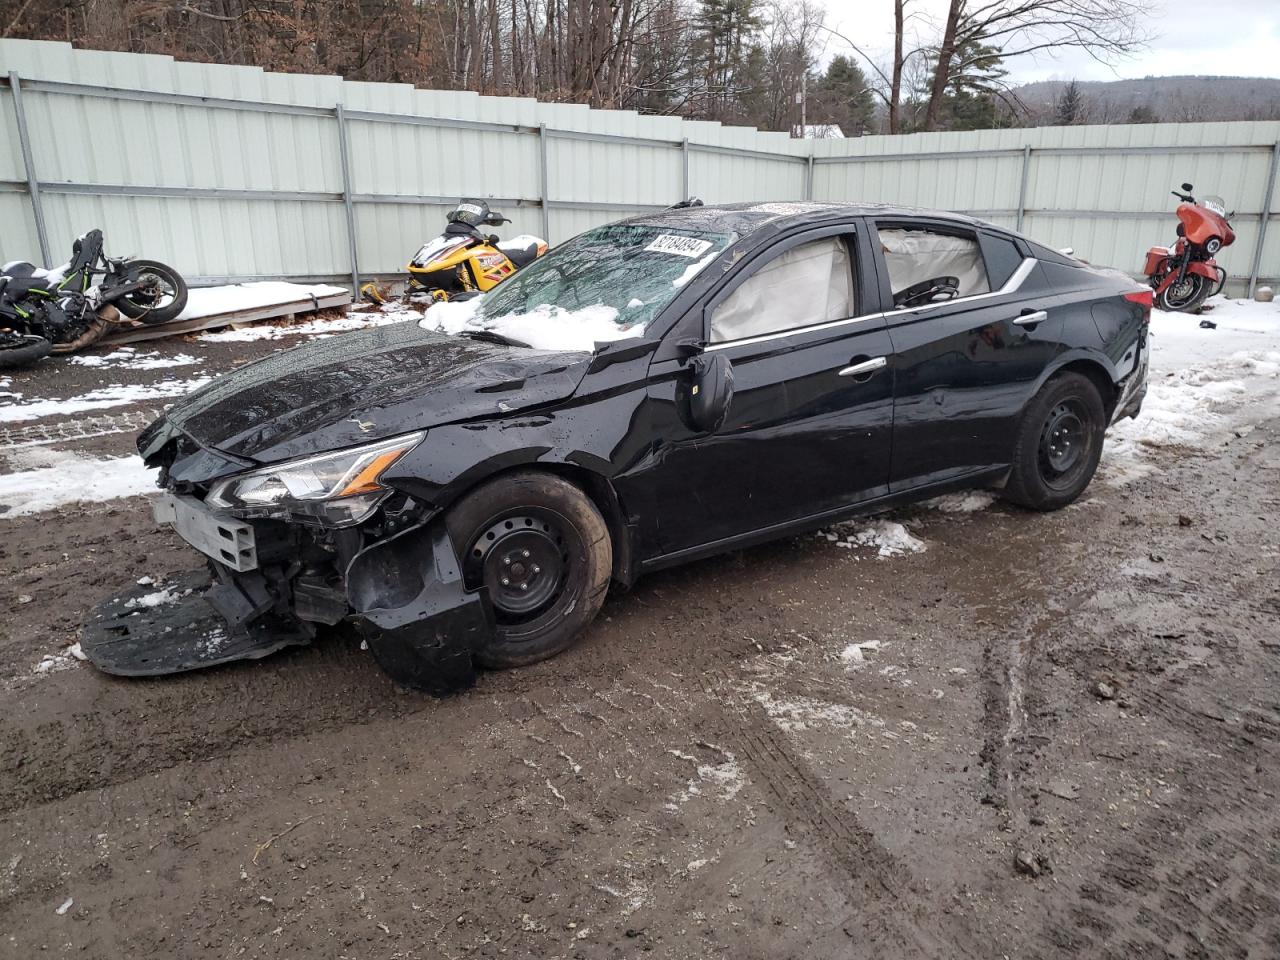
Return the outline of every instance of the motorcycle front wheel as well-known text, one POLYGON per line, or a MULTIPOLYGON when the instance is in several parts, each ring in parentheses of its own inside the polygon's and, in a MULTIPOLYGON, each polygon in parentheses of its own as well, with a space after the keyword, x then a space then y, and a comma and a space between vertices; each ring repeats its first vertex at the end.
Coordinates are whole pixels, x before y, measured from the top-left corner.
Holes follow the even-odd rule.
POLYGON ((50 354, 53 345, 46 339, 37 335, 2 332, 0 336, 0 369, 16 368, 30 365, 50 354))
POLYGON ((1199 307, 1212 291, 1212 286, 1208 279, 1198 274, 1188 273, 1180 282, 1176 281, 1155 296, 1155 305, 1162 310, 1173 312, 1191 312, 1199 307))
POLYGON ((174 269, 160 262, 147 260, 134 260, 130 265, 137 268, 139 281, 145 284, 143 288, 111 302, 127 317, 151 325, 168 322, 176 318, 186 306, 188 295, 187 284, 174 269))

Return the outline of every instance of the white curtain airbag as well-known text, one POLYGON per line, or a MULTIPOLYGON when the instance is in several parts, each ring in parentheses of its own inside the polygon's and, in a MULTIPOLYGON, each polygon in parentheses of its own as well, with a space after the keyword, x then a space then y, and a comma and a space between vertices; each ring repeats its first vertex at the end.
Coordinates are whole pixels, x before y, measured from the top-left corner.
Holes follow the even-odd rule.
POLYGON ((762 335, 853 316, 852 277, 846 243, 841 238, 830 238, 801 245, 785 252, 761 268, 734 291, 714 312, 711 321, 710 342, 722 342, 762 335))
POLYGON ((953 276, 959 279, 958 297, 988 292, 989 286, 979 246, 975 239, 916 230, 880 229, 879 233, 891 282, 891 290, 895 294, 918 283, 944 276, 953 276))

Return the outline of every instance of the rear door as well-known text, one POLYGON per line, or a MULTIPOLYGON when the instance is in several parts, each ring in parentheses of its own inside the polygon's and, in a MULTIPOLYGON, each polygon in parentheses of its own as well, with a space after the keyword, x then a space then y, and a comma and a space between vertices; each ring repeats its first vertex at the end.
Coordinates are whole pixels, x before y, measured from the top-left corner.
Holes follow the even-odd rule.
MULTIPOLYGON (((854 223, 786 236, 744 262, 709 299, 701 312, 701 335, 709 352, 721 352, 731 361, 734 392, 725 422, 711 434, 694 431, 679 416, 682 365, 677 359, 654 359, 651 394, 660 413, 654 432, 661 437, 659 463, 648 475, 656 499, 657 535, 666 554, 759 532, 887 493, 893 399, 890 342, 881 318, 873 312, 879 294, 853 268, 870 256, 865 233, 860 242, 854 223)), ((677 328, 670 337, 689 334, 677 328)))
POLYGON ((975 473, 1009 462, 1019 415, 1045 368, 1061 349, 1062 305, 1052 295, 1037 262, 1019 239, 951 221, 909 218, 877 219, 875 251, 887 327, 894 353, 894 424, 890 479, 892 492, 975 473))

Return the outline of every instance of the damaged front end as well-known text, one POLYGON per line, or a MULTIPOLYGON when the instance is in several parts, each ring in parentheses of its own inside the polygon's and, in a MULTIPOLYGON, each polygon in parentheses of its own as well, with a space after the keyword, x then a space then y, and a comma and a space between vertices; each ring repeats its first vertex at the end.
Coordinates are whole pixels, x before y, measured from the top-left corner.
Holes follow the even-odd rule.
POLYGON ((319 628, 353 619, 379 664, 399 683, 440 695, 472 685, 474 642, 492 631, 492 616, 481 590, 467 591, 442 515, 432 506, 380 483, 384 471, 424 439, 421 432, 262 468, 204 447, 163 419, 140 437, 139 448, 149 465, 160 465, 163 494, 155 501, 154 514, 207 557, 212 576, 191 572, 158 592, 152 584, 103 603, 83 631, 82 650, 104 672, 133 676, 173 673, 236 660, 261 657, 287 646, 311 642, 319 628))

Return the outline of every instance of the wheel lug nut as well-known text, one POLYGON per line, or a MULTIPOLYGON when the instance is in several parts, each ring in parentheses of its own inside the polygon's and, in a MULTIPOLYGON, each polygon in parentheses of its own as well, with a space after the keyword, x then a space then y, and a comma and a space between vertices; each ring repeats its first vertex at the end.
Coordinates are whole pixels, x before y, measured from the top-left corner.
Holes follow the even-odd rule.
POLYGON ((512 562, 510 557, 504 557, 502 562, 504 563, 502 564, 509 566, 512 562))
POLYGON ((527 591, 528 587, 528 583, 521 583, 519 586, 520 590, 525 591, 527 591))
POLYGON ((536 575, 536 574, 540 573, 540 567, 534 564, 531 569, 532 573, 536 575))
POLYGON ((508 578, 502 578, 501 583, 502 586, 509 586, 510 582, 508 578))
POLYGON ((522 557, 527 558, 531 555, 530 554, 529 550, 526 549, 522 551, 522 557))

